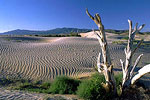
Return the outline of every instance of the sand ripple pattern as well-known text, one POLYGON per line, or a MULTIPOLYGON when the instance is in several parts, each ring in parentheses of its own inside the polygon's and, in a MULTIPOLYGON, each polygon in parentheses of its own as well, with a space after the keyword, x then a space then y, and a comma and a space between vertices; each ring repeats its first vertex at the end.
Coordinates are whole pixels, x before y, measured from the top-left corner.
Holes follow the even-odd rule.
MULTIPOLYGON (((82 73, 90 73, 96 65, 96 61, 98 53, 100 50, 99 44, 97 40, 95 39, 76 37, 53 38, 43 38, 42 37, 42 41, 45 39, 51 41, 49 42, 41 42, 41 38, 32 37, 31 40, 25 39, 24 41, 18 42, 9 40, 9 41, 4 38, 5 37, 0 37, 0 69, 1 77, 9 77, 14 78, 18 77, 30 79, 46 80, 55 78, 56 76, 63 75, 75 76, 82 73), (37 39, 32 39, 32 38, 36 38, 37 39)), ((111 44, 109 46, 111 57, 116 68, 121 68, 119 60, 120 58, 124 58, 124 46, 111 44)), ((139 64, 141 65, 145 64, 148 60, 149 55, 150 56, 149 52, 144 55, 144 59, 143 62, 139 64)), ((138 56, 142 51, 139 50, 136 56, 138 56)), ((12 39, 11 36, 10 39, 12 39)))
POLYGON ((8 90, 0 89, 0 100, 43 100, 43 96, 41 94, 31 93, 24 92, 18 91, 14 91, 8 90))

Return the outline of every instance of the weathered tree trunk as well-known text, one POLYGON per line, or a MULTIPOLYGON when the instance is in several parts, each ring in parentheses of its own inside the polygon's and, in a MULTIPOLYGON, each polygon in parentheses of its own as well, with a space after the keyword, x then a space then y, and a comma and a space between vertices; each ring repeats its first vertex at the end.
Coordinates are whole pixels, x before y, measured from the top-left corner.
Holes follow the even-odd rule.
POLYGON ((96 23, 99 29, 98 33, 94 31, 94 32, 97 36, 97 38, 100 44, 102 53, 99 53, 98 59, 97 62, 98 71, 103 73, 105 77, 106 82, 105 86, 107 89, 107 91, 111 91, 110 90, 114 92, 115 95, 116 93, 116 85, 112 69, 113 69, 113 65, 112 65, 109 53, 107 42, 105 34, 104 27, 101 21, 101 19, 99 15, 100 14, 96 14, 94 18, 92 15, 87 11, 89 10, 86 10, 87 15, 96 23), (103 57, 103 63, 101 60, 101 54, 103 57))
POLYGON ((150 64, 147 65, 140 69, 135 75, 133 74, 134 70, 138 64, 141 58, 142 55, 143 57, 143 54, 139 55, 139 56, 136 60, 132 68, 132 65, 131 67, 132 57, 133 55, 137 49, 141 44, 143 40, 142 40, 137 44, 136 48, 133 49, 133 43, 136 32, 137 33, 145 26, 144 24, 137 29, 138 23, 136 23, 136 24, 133 31, 132 30, 132 21, 128 20, 129 24, 129 37, 127 46, 124 51, 125 51, 126 60, 125 61, 125 65, 124 62, 120 59, 122 67, 123 75, 122 89, 123 91, 126 87, 130 87, 132 85, 140 78, 144 75, 150 72, 150 64))
MULTIPOLYGON (((128 41, 127 46, 124 51, 125 52, 126 60, 125 58, 125 63, 121 60, 120 60, 121 62, 123 74, 123 80, 122 84, 123 90, 125 87, 129 87, 131 84, 131 82, 133 77, 133 73, 135 68, 138 64, 140 60, 140 59, 143 54, 139 55, 139 57, 137 58, 135 63, 133 67, 132 66, 132 57, 135 52, 137 49, 141 44, 143 40, 142 40, 137 44, 136 48, 133 49, 133 43, 135 36, 135 34, 139 32, 145 25, 144 24, 137 29, 138 24, 137 22, 134 28, 134 30, 132 30, 132 21, 130 20, 128 20, 129 24, 129 37, 128 41)), ((132 84, 134 84, 135 80, 133 83, 132 81, 132 84)))

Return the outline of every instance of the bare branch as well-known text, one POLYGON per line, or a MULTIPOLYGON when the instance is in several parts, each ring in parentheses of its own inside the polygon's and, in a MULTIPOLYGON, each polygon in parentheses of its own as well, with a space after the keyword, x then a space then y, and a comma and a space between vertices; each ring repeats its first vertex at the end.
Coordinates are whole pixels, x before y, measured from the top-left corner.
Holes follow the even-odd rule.
POLYGON ((99 24, 101 23, 101 19, 98 13, 96 13, 94 17, 98 25, 99 24))
POLYGON ((138 24, 137 22, 134 28, 134 30, 132 30, 132 21, 130 20, 128 20, 129 24, 129 38, 128 40, 127 47, 124 49, 126 58, 125 61, 124 69, 123 76, 123 80, 122 85, 123 87, 131 85, 130 83, 131 81, 132 75, 133 77, 133 72, 135 68, 139 62, 140 59, 142 55, 139 56, 136 61, 132 69, 131 65, 132 61, 132 57, 135 52, 139 47, 141 44, 143 40, 140 41, 137 45, 135 49, 133 49, 133 43, 135 36, 135 34, 141 30, 144 26, 145 25, 143 25, 139 27, 141 28, 137 29, 138 24))
POLYGON ((94 20, 94 22, 99 26, 100 26, 99 23, 99 19, 98 21, 99 17, 98 19, 95 13, 94 20))
POLYGON ((132 51, 132 56, 135 52, 140 46, 143 41, 143 38, 137 45, 135 49, 132 51))
POLYGON ((88 11, 88 9, 86 9, 86 12, 89 17, 93 20, 94 20, 94 18, 88 11))
POLYGON ((126 56, 127 52, 127 49, 126 48, 124 50, 126 56))
POLYGON ((145 25, 146 24, 144 24, 140 26, 138 30, 139 31, 141 31, 145 25))
POLYGON ((101 23, 101 19, 98 13, 96 14, 98 22, 101 23))
POLYGON ((128 20, 129 26, 129 39, 130 37, 130 36, 132 32, 132 21, 130 20, 128 20))
POLYGON ((150 64, 147 65, 140 69, 136 75, 131 79, 131 84, 133 84, 140 78, 144 75, 148 73, 150 73, 150 64))
POLYGON ((134 33, 137 29, 138 23, 137 22, 134 28, 134 33))
POLYGON ((99 15, 100 14, 95 14, 94 18, 88 11, 88 9, 86 9, 86 12, 89 17, 97 24, 99 28, 102 26, 101 19, 99 15))
POLYGON ((123 73, 124 73, 125 69, 124 68, 124 61, 123 63, 122 59, 120 59, 121 64, 123 73))
POLYGON ((104 26, 102 24, 101 18, 98 13, 96 14, 95 15, 98 22, 98 24, 97 24, 100 29, 101 27, 100 31, 104 31, 104 26))
POLYGON ((135 62, 135 63, 130 73, 130 80, 132 78, 133 72, 135 68, 138 64, 140 60, 143 55, 142 53, 141 55, 139 55, 135 62))

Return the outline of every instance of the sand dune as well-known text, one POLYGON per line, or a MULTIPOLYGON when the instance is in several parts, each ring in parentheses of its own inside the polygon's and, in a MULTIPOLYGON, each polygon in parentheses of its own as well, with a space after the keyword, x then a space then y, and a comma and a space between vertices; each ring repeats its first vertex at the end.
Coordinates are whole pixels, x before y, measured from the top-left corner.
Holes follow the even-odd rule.
MULTIPOLYGON (((0 37, 0 77, 4 77, 17 78, 17 77, 22 78, 44 80, 52 79, 59 75, 64 75, 75 76, 83 74, 92 72, 94 67, 96 66, 96 61, 98 53, 100 49, 97 39, 91 38, 73 37, 51 38, 47 38, 41 37, 43 38, 30 37, 30 40, 27 36, 27 39, 25 38, 16 37, 15 39, 9 36, 9 40, 4 37, 0 37), (17 39, 22 41, 14 41, 17 39)), ((125 46, 121 45, 110 44, 109 47, 115 68, 116 71, 120 71, 120 64, 119 59, 124 57, 124 47, 125 46)), ((141 53, 145 54, 143 58, 145 60, 139 64, 140 66, 145 65, 148 61, 150 54, 149 55, 150 52, 146 52, 142 49, 136 53, 136 57, 137 56, 141 53)))
MULTIPOLYGON (((119 38, 124 37, 117 34, 105 32, 108 43, 112 43, 113 41, 117 41, 119 38)), ((93 38, 97 39, 97 37, 94 33, 93 31, 85 33, 80 33, 81 37, 88 38, 93 38)), ((98 34, 98 31, 94 31, 97 32, 98 34)), ((122 39, 121 41, 123 41, 122 39)))

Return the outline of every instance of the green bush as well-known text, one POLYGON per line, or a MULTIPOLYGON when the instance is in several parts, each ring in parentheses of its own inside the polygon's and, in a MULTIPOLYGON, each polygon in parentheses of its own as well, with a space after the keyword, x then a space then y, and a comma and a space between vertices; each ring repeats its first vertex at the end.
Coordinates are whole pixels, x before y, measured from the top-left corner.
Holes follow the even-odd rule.
POLYGON ((51 85, 50 82, 45 82, 43 83, 39 86, 39 87, 43 89, 49 89, 51 85))
POLYGON ((91 76, 91 80, 95 81, 93 82, 98 82, 103 83, 101 82, 105 83, 105 79, 104 75, 98 73, 98 72, 96 73, 95 73, 91 76))
POLYGON ((123 74, 121 73, 117 73, 119 74, 115 75, 116 85, 118 86, 122 84, 122 82, 123 74))
POLYGON ((90 80, 86 80, 81 83, 78 88, 77 93, 78 96, 84 99, 91 100, 104 100, 108 98, 108 96, 105 90, 101 84, 102 82, 105 83, 105 79, 104 76, 97 73, 93 75, 92 76, 90 80))
POLYGON ((121 39, 127 40, 130 38, 127 36, 125 37, 124 37, 121 39))
POLYGON ((117 93, 120 97, 121 93, 121 88, 123 75, 122 73, 117 73, 119 74, 115 75, 116 84, 117 88, 117 93))
POLYGON ((33 88, 37 88, 39 87, 35 86, 31 83, 24 83, 20 85, 19 88, 22 89, 28 89, 33 88))
POLYGON ((51 84, 49 83, 51 82, 45 82, 43 83, 42 81, 38 81, 34 82, 35 81, 32 82, 27 80, 23 80, 23 81, 20 80, 18 81, 15 83, 14 82, 14 87, 13 85, 12 89, 22 90, 34 92, 43 93, 50 93, 49 89, 51 84))
POLYGON ((59 76, 61 77, 57 77, 51 85, 50 90, 51 93, 56 94, 72 94, 76 92, 74 91, 76 91, 78 86, 80 82, 80 81, 72 79, 68 77, 64 76, 59 76))

